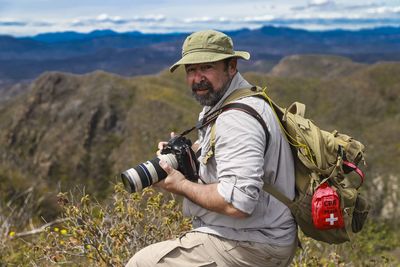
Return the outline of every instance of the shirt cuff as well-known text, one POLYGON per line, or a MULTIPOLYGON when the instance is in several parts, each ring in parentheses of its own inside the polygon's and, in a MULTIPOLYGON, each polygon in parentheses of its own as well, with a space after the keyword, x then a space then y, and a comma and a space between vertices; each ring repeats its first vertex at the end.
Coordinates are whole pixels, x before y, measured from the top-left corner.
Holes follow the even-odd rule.
POLYGON ((253 212, 257 204, 258 200, 254 197, 250 196, 244 191, 235 186, 235 184, 228 181, 220 180, 220 181, 217 186, 217 190, 219 194, 223 197, 226 202, 231 204, 236 208, 245 213, 250 214, 253 212))

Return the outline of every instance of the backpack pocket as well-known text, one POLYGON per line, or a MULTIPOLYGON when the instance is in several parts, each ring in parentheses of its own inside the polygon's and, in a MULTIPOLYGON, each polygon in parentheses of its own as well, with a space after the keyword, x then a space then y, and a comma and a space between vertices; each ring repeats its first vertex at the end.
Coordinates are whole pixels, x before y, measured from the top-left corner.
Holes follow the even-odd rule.
POLYGON ((370 207, 370 206, 365 198, 359 194, 358 194, 355 205, 353 215, 352 222, 351 224, 353 233, 357 233, 357 232, 361 231, 362 228, 366 220, 370 207))

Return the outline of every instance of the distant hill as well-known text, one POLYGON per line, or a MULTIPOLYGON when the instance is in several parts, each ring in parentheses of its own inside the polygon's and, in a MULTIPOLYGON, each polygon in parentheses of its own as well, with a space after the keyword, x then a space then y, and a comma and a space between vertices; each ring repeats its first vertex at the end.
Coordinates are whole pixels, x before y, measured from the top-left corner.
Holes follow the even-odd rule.
POLYGON ((33 36, 31 39, 41 42, 48 43, 62 43, 74 41, 78 41, 108 36, 114 36, 119 35, 118 33, 111 30, 96 30, 89 33, 80 33, 72 31, 60 32, 48 33, 44 33, 33 36))
MULTIPOLYGON (((45 71, 61 71, 82 74, 98 70, 102 70, 126 76, 149 74, 155 74, 164 69, 180 57, 181 45, 187 34, 144 34, 137 32, 117 33, 106 29, 85 34, 73 32, 50 33, 24 38, 15 38, 8 36, 0 36, 0 80, 12 80, 16 81, 35 78, 45 71)), ((266 72, 283 57, 295 54, 326 54, 344 56, 361 63, 371 63, 379 61, 400 60, 400 28, 382 28, 354 31, 337 30, 320 32, 271 27, 265 27, 255 30, 241 30, 228 32, 235 40, 236 49, 250 51, 252 55, 251 61, 242 65, 242 70, 266 72)))
POLYGON ((281 77, 302 78, 317 78, 326 80, 338 77, 342 77, 351 76, 355 72, 365 67, 367 64, 356 63, 347 58, 336 56, 324 56, 324 57, 317 55, 293 55, 284 58, 276 65, 272 69, 269 74, 273 76, 281 77), (308 66, 305 69, 304 66, 308 66))
MULTIPOLYGON (((172 75, 165 71, 157 75, 127 78, 100 71, 82 75, 76 75, 57 72, 47 72, 34 81, 25 92, 4 102, 0 107, 0 193, 4 199, 34 183, 41 196, 52 195, 59 190, 66 190, 78 185, 85 185, 86 191, 102 199, 107 196, 112 182, 118 181, 119 172, 155 156, 156 144, 161 140, 167 140, 170 131, 180 132, 194 124, 200 107, 192 98, 184 83, 183 71, 172 75)), ((284 106, 296 100, 307 104, 307 114, 326 130, 338 129, 355 137, 367 145, 367 185, 369 196, 374 204, 374 214, 391 218, 400 211, 394 202, 397 195, 395 187, 399 185, 400 155, 398 134, 400 125, 400 63, 358 64, 344 58, 313 56, 296 56, 283 59, 272 72, 280 76, 250 72, 244 76, 255 85, 268 86, 270 94, 277 102, 284 106), (302 69, 291 76, 290 69, 302 69), (308 75, 319 70, 318 75, 308 75)))

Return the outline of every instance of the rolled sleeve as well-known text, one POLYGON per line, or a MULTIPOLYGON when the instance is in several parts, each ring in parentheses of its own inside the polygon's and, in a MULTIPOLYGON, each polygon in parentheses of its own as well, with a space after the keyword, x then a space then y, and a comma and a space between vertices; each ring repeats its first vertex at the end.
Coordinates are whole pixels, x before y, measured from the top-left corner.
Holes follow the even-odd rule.
POLYGON ((253 212, 258 201, 258 197, 252 196, 248 194, 248 192, 243 191, 238 188, 232 183, 228 181, 222 181, 218 183, 217 189, 219 194, 223 197, 226 202, 231 204, 236 208, 248 214, 250 214, 253 212))
POLYGON ((215 157, 217 164, 218 179, 219 183, 217 187, 219 194, 224 198, 227 203, 231 203, 234 207, 246 213, 251 214, 254 210, 258 202, 259 194, 262 189, 263 183, 263 178, 264 152, 266 139, 264 130, 258 121, 243 111, 231 110, 221 114, 216 123, 216 134, 215 157))

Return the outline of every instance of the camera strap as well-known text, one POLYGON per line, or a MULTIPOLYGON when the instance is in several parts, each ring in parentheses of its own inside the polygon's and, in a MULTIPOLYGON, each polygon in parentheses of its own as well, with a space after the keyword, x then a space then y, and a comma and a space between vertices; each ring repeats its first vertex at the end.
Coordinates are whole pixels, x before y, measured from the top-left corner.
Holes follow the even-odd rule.
MULTIPOLYGON (((242 103, 238 103, 234 102, 235 103, 229 103, 225 105, 206 116, 204 118, 197 122, 197 124, 193 127, 181 133, 182 136, 186 135, 195 129, 199 130, 213 122, 217 119, 219 115, 225 111, 230 110, 239 110, 244 112, 250 115, 256 119, 261 125, 263 128, 266 135, 266 140, 264 154, 266 153, 268 147, 269 141, 269 133, 267 125, 258 112, 248 105, 242 103)), ((197 150, 196 155, 198 152, 197 150)))
POLYGON ((217 118, 222 112, 226 110, 223 106, 222 108, 218 109, 206 116, 204 118, 197 122, 195 126, 181 133, 181 136, 187 135, 195 129, 199 130, 212 122, 217 119, 217 118))

